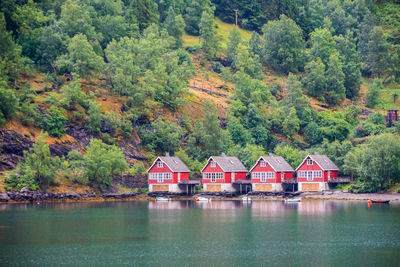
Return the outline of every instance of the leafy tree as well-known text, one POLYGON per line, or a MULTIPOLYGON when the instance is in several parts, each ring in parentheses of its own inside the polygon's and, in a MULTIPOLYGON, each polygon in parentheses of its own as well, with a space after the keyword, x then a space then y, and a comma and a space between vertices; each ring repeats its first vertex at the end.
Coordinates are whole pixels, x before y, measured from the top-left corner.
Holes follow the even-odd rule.
POLYGON ((317 97, 323 98, 324 93, 326 89, 325 69, 325 65, 324 65, 319 57, 318 56, 317 60, 309 62, 305 67, 306 77, 305 81, 306 87, 308 94, 312 96, 317 97))
POLYGON ((343 142, 337 141, 331 142, 326 139, 325 139, 320 147, 321 153, 328 156, 338 167, 339 165, 339 171, 340 175, 344 174, 342 168, 344 164, 344 160, 346 156, 353 147, 352 143, 350 141, 346 140, 342 141, 343 142))
POLYGON ((64 85, 60 90, 61 93, 63 98, 62 97, 62 102, 65 106, 70 108, 74 108, 75 105, 80 105, 83 107, 87 107, 87 95, 82 91, 80 82, 78 77, 75 75, 72 82, 68 85, 64 85))
POLYGON ((252 56, 254 57, 256 55, 261 56, 262 50, 262 44, 260 36, 256 31, 253 31, 251 37, 249 41, 249 51, 251 55, 252 56))
POLYGON ((182 15, 176 15, 172 6, 170 6, 165 22, 165 26, 167 30, 169 35, 174 37, 176 41, 176 46, 177 48, 181 48, 183 43, 182 38, 183 32, 184 34, 185 23, 183 19, 182 15))
POLYGON ((259 158, 261 156, 265 155, 265 152, 261 146, 259 146, 252 144, 247 144, 244 148, 239 145, 235 146, 231 149, 229 150, 228 154, 231 155, 236 155, 239 159, 244 165, 247 169, 250 169, 259 158))
POLYGON ((158 8, 157 3, 153 0, 132 0, 131 2, 130 0, 130 5, 128 11, 128 17, 130 18, 130 22, 133 24, 138 24, 140 31, 142 31, 150 25, 158 22, 159 18, 158 8))
POLYGON ((326 82, 327 90, 325 98, 329 104, 333 104, 335 105, 341 103, 345 98, 345 94, 346 90, 344 86, 344 82, 345 76, 342 70, 342 64, 336 52, 329 57, 329 61, 327 66, 326 75, 326 82))
POLYGON ((251 138, 249 133, 243 126, 237 118, 233 117, 231 117, 228 122, 227 127, 230 134, 235 145, 237 144, 242 146, 244 147, 248 142, 249 144, 250 138, 251 138))
POLYGON ((100 189, 103 190, 111 186, 113 180, 113 176, 118 174, 125 170, 128 166, 123 153, 118 147, 111 145, 104 144, 101 140, 97 139, 92 139, 90 145, 86 149, 86 153, 84 156, 86 173, 89 179, 90 183, 99 185, 100 189))
POLYGON ((285 73, 292 72, 296 72, 302 68, 303 66, 304 43, 302 30, 293 20, 281 14, 280 20, 270 21, 263 27, 263 59, 265 64, 277 70, 285 73))
POLYGON ((293 107, 297 110, 295 111, 300 114, 305 108, 309 107, 310 103, 307 97, 303 94, 301 82, 298 79, 294 74, 290 73, 286 82, 285 93, 286 91, 286 96, 281 102, 283 107, 285 108, 289 108, 293 107))
POLYGON ((46 129, 50 136, 55 137, 61 138, 65 132, 65 124, 67 120, 68 119, 64 116, 65 110, 62 109, 52 105, 48 111, 45 121, 46 129))
POLYGON ((365 143, 355 148, 347 154, 344 160, 344 168, 347 173, 356 175, 363 186, 357 185, 350 189, 357 192, 375 192, 387 188, 394 183, 400 181, 400 165, 397 163, 400 162, 400 136, 387 133, 372 137, 365 143))
POLYGON ((202 42, 202 55, 204 59, 209 59, 209 60, 214 58, 218 50, 218 46, 219 46, 214 23, 214 13, 215 7, 208 7, 203 11, 201 19, 199 26, 200 30, 200 38, 202 42))
POLYGON ((88 121, 87 128, 93 133, 99 133, 100 131, 102 121, 101 120, 102 117, 101 112, 101 106, 96 104, 95 102, 91 102, 89 103, 88 116, 88 121))
POLYGON ((189 0, 186 5, 186 13, 184 17, 186 24, 186 29, 185 27, 186 32, 187 32, 192 35, 196 35, 196 36, 200 34, 200 25, 203 12, 210 6, 210 0, 189 0))
POLYGON ((63 71, 70 72, 74 72, 83 77, 88 78, 92 76, 94 72, 100 72, 103 68, 104 63, 102 58, 95 53, 92 46, 88 41, 85 35, 81 34, 76 34, 71 40, 67 48, 68 54, 60 56, 57 60, 56 64, 59 69, 63 71))
POLYGON ((244 72, 239 70, 234 76, 235 80, 235 89, 236 87, 235 95, 235 99, 240 101, 245 107, 252 103, 268 102, 270 98, 270 92, 268 86, 258 79, 254 79, 244 72))
POLYGON ((379 93, 383 88, 382 80, 376 79, 374 79, 372 83, 370 85, 366 94, 366 103, 367 107, 374 108, 377 104, 379 100, 379 93))
POLYGON ((146 145, 149 149, 158 151, 163 152, 174 152, 178 150, 181 143, 181 139, 185 133, 184 129, 172 122, 162 120, 162 118, 159 118, 151 124, 151 128, 145 127, 139 130, 139 135, 144 145, 146 145))
POLYGON ((237 50, 237 54, 235 60, 235 67, 239 70, 246 73, 255 79, 260 79, 260 81, 263 77, 263 72, 261 63, 259 57, 256 55, 253 57, 249 55, 249 52, 246 46, 242 44, 239 44, 236 50, 237 50))
POLYGON ((274 154, 278 156, 282 156, 294 169, 301 164, 305 156, 305 153, 301 151, 286 144, 281 144, 275 147, 274 154))
POLYGON ((293 107, 292 106, 289 113, 283 122, 283 128, 284 132, 288 138, 293 139, 293 135, 298 133, 298 132, 300 128, 300 122, 298 118, 296 113, 296 109, 293 107))
POLYGON ((212 154, 219 154, 221 150, 221 139, 222 133, 219 124, 220 124, 216 107, 212 103, 207 102, 205 106, 205 114, 202 125, 203 126, 204 134, 203 139, 205 150, 212 154))
POLYGON ((369 40, 367 44, 367 52, 365 61, 367 65, 369 70, 373 73, 378 75, 378 77, 382 77, 380 76, 387 71, 388 65, 390 61, 389 58, 389 45, 383 29, 382 27, 374 27, 369 34, 369 40))
POLYGON ((18 99, 15 94, 13 90, 9 89, 1 88, 0 86, 0 125, 5 123, 7 119, 11 118, 15 113, 18 107, 18 99))
POLYGON ((337 111, 326 110, 322 112, 318 113, 320 129, 322 133, 324 138, 326 138, 331 141, 337 140, 341 141, 345 139, 349 135, 351 127, 350 123, 347 122, 344 116, 344 114, 337 111))
POLYGON ((227 46, 226 54, 227 56, 227 60, 231 63, 231 67, 236 68, 236 64, 238 52, 237 50, 239 45, 241 42, 241 38, 240 33, 237 27, 235 27, 231 30, 230 34, 229 39, 227 46))
POLYGON ((305 138, 309 144, 313 145, 318 144, 321 142, 322 142, 322 133, 320 129, 319 130, 319 126, 316 122, 312 121, 304 128, 304 134, 305 138))
POLYGON ((42 134, 38 139, 33 145, 29 152, 25 151, 24 154, 24 161, 19 164, 19 171, 21 175, 21 179, 26 181, 30 181, 35 180, 41 188, 47 188, 53 181, 56 176, 56 172, 60 167, 60 159, 57 157, 51 157, 49 146, 44 140, 46 136, 42 134))
POLYGON ((191 173, 189 173, 195 177, 201 176, 201 171, 205 164, 204 162, 201 162, 196 159, 194 159, 187 155, 186 151, 182 149, 178 149, 180 150, 175 153, 175 156, 181 159, 188 167, 191 171, 191 173))
POLYGON ((342 69, 345 76, 344 85, 346 89, 346 97, 351 98, 358 96, 361 83, 361 64, 359 55, 356 49, 356 41, 354 37, 352 32, 348 31, 345 36, 335 36, 334 39, 336 44, 336 48, 339 53, 339 58, 342 63, 342 69))
POLYGON ((310 34, 310 38, 312 46, 310 50, 310 53, 315 61, 319 57, 324 65, 328 65, 329 59, 330 61, 330 56, 335 53, 336 49, 335 50, 335 45, 336 45, 331 33, 328 29, 324 28, 319 28, 310 34))

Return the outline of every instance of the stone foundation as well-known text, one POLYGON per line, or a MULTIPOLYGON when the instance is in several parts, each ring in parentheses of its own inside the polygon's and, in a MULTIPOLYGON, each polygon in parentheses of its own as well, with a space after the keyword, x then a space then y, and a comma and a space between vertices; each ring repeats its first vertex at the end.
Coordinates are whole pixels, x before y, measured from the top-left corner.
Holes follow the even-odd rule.
POLYGON ((176 184, 149 184, 149 192, 166 191, 173 193, 185 193, 186 191, 186 190, 178 186, 180 185, 176 184), (162 187, 166 187, 167 190, 163 190, 165 189, 162 187), (161 190, 159 189, 162 188, 161 190), (160 188, 157 188, 158 187, 160 188))
POLYGON ((299 182, 298 185, 298 191, 320 191, 329 190, 329 186, 328 183, 324 182, 299 182))
POLYGON ((238 191, 234 188, 233 184, 227 183, 217 184, 211 183, 209 184, 203 184, 203 191, 206 192, 233 192, 231 193, 238 191))
POLYGON ((282 184, 280 183, 254 183, 252 184, 253 192, 282 192, 283 190, 282 184))

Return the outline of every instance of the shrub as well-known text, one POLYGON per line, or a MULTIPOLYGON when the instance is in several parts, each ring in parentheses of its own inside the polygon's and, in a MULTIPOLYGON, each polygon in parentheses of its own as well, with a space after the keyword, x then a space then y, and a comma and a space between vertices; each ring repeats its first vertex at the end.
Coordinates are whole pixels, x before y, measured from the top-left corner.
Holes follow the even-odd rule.
POLYGON ((4 123, 5 123, 6 119, 12 117, 17 109, 18 105, 18 100, 13 90, 8 89, 0 88, 0 125, 4 123))
POLYGON ((64 110, 55 106, 51 106, 48 112, 47 116, 45 120, 46 129, 48 132, 50 136, 59 138, 62 137, 65 132, 65 127, 64 125, 68 119, 62 114, 66 111, 64 110))
POLYGON ((25 102, 21 105, 20 110, 21 113, 19 117, 23 125, 27 126, 31 126, 35 124, 35 122, 37 115, 37 111, 34 104, 30 104, 30 103, 25 102))
POLYGON ((14 172, 9 174, 8 174, 5 179, 5 183, 6 183, 5 189, 8 191, 14 190, 15 189, 20 190, 25 187, 26 188, 33 190, 37 190, 39 187, 37 182, 30 171, 29 175, 25 175, 20 177, 14 172))

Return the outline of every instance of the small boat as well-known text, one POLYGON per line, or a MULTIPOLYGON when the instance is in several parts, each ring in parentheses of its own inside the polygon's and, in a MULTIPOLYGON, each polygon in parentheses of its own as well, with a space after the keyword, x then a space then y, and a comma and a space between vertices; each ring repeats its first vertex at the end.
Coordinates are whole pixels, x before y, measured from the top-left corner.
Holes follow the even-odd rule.
POLYGON ((208 201, 206 202, 211 201, 211 198, 205 197, 200 197, 202 196, 196 198, 196 202, 203 201, 208 201))
POLYGON ((156 197, 155 201, 157 202, 158 201, 168 201, 171 199, 168 197, 156 197))
POLYGON ((243 202, 248 202, 252 200, 250 197, 246 196, 242 197, 242 199, 243 202))
POLYGON ((387 204, 391 201, 389 200, 371 200, 371 203, 382 204, 387 204))
POLYGON ((289 198, 285 199, 285 202, 301 202, 301 197, 298 197, 294 198, 289 198))

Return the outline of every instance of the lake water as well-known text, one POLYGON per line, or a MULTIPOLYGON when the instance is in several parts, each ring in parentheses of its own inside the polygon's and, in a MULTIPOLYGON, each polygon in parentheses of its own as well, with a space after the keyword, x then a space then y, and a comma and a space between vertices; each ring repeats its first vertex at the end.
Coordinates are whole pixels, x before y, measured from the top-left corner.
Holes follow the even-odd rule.
POLYGON ((394 204, 368 206, 366 202, 328 201, 307 201, 287 204, 277 201, 254 201, 248 204, 237 201, 214 201, 210 203, 198 203, 191 201, 172 201, 167 203, 155 202, 136 201, 130 202, 80 203, 46 204, 34 205, 26 204, 0 205, 0 266, 32 266, 79 265, 92 266, 143 265, 150 266, 268 266, 273 265, 286 266, 290 265, 309 266, 400 266, 400 205, 394 204))

